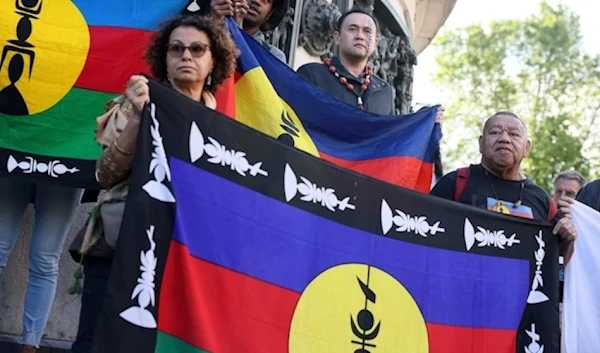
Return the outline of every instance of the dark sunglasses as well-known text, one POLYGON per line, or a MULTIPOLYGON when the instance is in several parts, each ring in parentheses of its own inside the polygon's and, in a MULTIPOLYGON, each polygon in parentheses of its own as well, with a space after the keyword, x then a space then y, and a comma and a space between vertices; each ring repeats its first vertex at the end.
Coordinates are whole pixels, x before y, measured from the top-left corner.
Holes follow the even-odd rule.
POLYGON ((193 43, 189 46, 185 46, 181 44, 175 43, 168 45, 168 53, 172 56, 178 58, 182 57, 186 49, 188 49, 193 57, 198 58, 202 57, 210 46, 206 44, 200 43, 193 43))

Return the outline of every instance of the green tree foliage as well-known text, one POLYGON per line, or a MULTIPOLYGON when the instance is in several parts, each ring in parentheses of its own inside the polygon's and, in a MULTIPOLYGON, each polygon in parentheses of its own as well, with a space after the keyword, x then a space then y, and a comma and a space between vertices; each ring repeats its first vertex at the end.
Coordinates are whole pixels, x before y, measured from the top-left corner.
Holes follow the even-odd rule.
POLYGON ((524 19, 495 21, 486 26, 474 25, 438 35, 434 44, 438 52, 436 58, 439 68, 435 76, 436 84, 446 92, 450 100, 444 103, 448 108, 445 119, 443 148, 446 166, 454 167, 479 160, 477 139, 486 118, 498 111, 512 110, 526 122, 533 145, 531 154, 524 162, 524 172, 537 183, 550 191, 553 177, 562 170, 574 169, 590 177, 597 172, 600 161, 600 127, 600 60, 600 55, 591 56, 582 49, 582 38, 578 16, 565 5, 551 6, 543 1, 539 13, 524 19))

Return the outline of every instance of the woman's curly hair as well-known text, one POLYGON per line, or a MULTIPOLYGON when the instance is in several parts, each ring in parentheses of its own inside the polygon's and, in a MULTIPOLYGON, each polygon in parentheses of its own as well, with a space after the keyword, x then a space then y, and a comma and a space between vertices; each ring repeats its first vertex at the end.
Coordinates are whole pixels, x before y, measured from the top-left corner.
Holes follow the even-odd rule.
POLYGON ((173 30, 179 27, 191 27, 206 33, 210 40, 210 50, 212 54, 214 65, 210 86, 205 86, 206 91, 207 90, 214 94, 219 87, 234 71, 237 59, 239 55, 239 51, 222 21, 219 21, 209 16, 187 15, 179 15, 168 20, 162 23, 154 34, 149 46, 145 54, 145 59, 149 66, 152 74, 155 78, 162 81, 167 78, 167 71, 166 58, 170 36, 173 30))

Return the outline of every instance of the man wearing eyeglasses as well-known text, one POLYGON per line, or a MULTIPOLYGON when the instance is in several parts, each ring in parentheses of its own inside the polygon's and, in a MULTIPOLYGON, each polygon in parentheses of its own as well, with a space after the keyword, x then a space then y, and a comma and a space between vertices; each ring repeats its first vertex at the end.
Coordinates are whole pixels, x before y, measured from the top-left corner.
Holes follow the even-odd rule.
POLYGON ((232 17, 244 30, 248 34, 260 43, 273 55, 281 61, 287 63, 286 55, 278 48, 268 43, 265 38, 264 32, 274 30, 281 22, 285 16, 289 6, 289 0, 201 0, 194 2, 199 5, 196 12, 201 15, 210 14, 217 18, 232 17))

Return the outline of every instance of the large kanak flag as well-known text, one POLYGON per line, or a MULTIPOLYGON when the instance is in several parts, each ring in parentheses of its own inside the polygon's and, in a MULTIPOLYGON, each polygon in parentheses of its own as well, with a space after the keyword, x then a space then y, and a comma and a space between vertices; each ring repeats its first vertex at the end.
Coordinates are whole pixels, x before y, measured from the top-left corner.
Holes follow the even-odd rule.
POLYGON ((293 148, 192 101, 157 82, 151 81, 151 101, 143 115, 131 180, 131 187, 104 307, 98 323, 94 352, 129 353, 203 352, 218 353, 433 352, 556 353, 558 345, 558 269, 556 237, 552 236, 550 226, 473 208, 395 186, 347 170, 293 148))

